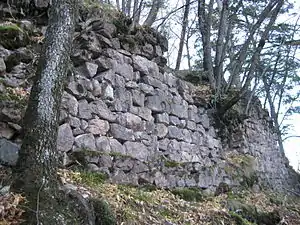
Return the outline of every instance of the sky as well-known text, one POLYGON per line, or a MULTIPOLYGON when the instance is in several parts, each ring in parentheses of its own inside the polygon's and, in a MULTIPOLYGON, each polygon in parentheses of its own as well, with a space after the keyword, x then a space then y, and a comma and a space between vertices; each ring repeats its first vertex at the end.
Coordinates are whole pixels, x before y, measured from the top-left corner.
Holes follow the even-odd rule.
MULTIPOLYGON (((290 162, 290 164, 296 171, 300 172, 300 138, 290 138, 285 141, 284 144, 285 153, 290 162)), ((295 114, 289 118, 291 119, 287 122, 293 124, 293 128, 290 130, 290 134, 288 135, 295 136, 300 136, 300 116, 299 114, 295 114)), ((295 0, 294 3, 294 7, 295 5, 293 12, 297 14, 297 17, 300 16, 300 2, 299 0, 295 0)), ((295 36, 300 39, 300 32, 299 34, 295 36)), ((296 87, 297 91, 299 91, 300 87, 296 87)), ((298 72, 300 77, 300 68, 299 68, 298 72)), ((283 20, 286 18, 282 18, 283 20)), ((300 56, 297 57, 300 58, 300 56)))

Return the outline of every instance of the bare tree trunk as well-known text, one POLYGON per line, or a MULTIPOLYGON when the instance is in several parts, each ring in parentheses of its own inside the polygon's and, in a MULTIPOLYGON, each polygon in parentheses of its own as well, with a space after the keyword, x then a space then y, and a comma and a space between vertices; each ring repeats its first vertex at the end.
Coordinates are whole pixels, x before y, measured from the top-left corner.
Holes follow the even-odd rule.
POLYGON ((268 100, 270 108, 270 111, 271 117, 273 120, 274 126, 278 139, 279 148, 281 152, 284 152, 283 142, 280 130, 280 126, 278 122, 278 116, 276 112, 274 104, 271 97, 270 90, 270 85, 268 85, 266 76, 263 76, 263 80, 264 86, 266 92, 266 96, 268 100))
POLYGON ((211 87, 215 90, 216 84, 215 85, 215 80, 213 72, 213 63, 211 53, 212 46, 211 48, 211 42, 210 38, 211 36, 212 16, 213 6, 214 0, 210 0, 207 14, 205 11, 205 0, 199 0, 198 5, 198 13, 199 27, 202 38, 203 50, 203 67, 204 71, 207 71, 211 87))
MULTIPOLYGON (((266 27, 261 36, 261 38, 257 47, 251 59, 251 63, 248 74, 247 75, 245 83, 239 93, 237 94, 233 97, 227 102, 223 104, 223 106, 219 109, 218 114, 222 115, 240 100, 244 95, 247 91, 249 86, 250 86, 257 64, 259 60, 259 56, 263 48, 268 37, 270 31, 272 27, 275 22, 279 12, 284 2, 283 0, 279 0, 275 9, 272 11, 270 19, 266 27)), ((239 60, 235 63, 241 63, 239 60)), ((240 56, 244 54, 245 53, 241 53, 240 56)))
POLYGON ((59 225, 76 223, 76 217, 73 209, 71 209, 59 192, 59 181, 57 175, 57 171, 59 163, 59 153, 56 146, 59 112, 62 94, 64 89, 63 85, 66 77, 69 61, 69 54, 71 50, 72 41, 75 25, 76 11, 78 7, 78 0, 53 0, 50 12, 49 25, 46 33, 44 50, 39 62, 34 84, 31 91, 30 98, 24 120, 24 137, 17 164, 14 170, 14 181, 11 187, 12 191, 24 194, 28 202, 26 203, 25 224, 51 225, 55 224, 59 225))
POLYGON ((228 4, 228 0, 223 0, 221 11, 220 21, 219 25, 217 43, 216 49, 215 60, 214 65, 215 63, 214 72, 214 76, 216 80, 216 95, 218 99, 221 91, 221 85, 224 77, 223 74, 223 59, 222 59, 224 51, 225 45, 225 39, 228 27, 228 9, 229 5, 228 4))
POLYGON ((151 27, 152 25, 155 21, 157 17, 158 12, 163 2, 162 0, 152 0, 152 5, 149 13, 143 25, 145 25, 151 27))
POLYGON ((116 5, 118 10, 121 10, 120 5, 120 1, 118 0, 116 0, 116 5))
POLYGON ((122 12, 126 14, 126 0, 122 0, 122 12))
MULTIPOLYGON (((260 15, 257 21, 253 26, 248 35, 248 37, 245 43, 244 43, 237 56, 237 58, 234 62, 234 63, 231 76, 231 80, 228 84, 227 87, 227 91, 232 84, 232 81, 235 80, 235 77, 240 75, 241 70, 243 63, 246 58, 250 43, 253 38, 254 35, 259 28, 263 22, 269 15, 272 10, 278 3, 275 1, 270 1, 270 3, 268 4, 260 15)), ((282 2, 281 0, 278 1, 282 2)))
POLYGON ((183 18, 183 22, 182 27, 180 40, 178 53, 177 57, 175 70, 179 70, 182 56, 184 43, 186 31, 188 24, 188 20, 190 4, 190 0, 186 0, 186 4, 185 6, 183 18))
POLYGON ((130 16, 131 10, 131 6, 132 0, 127 0, 126 5, 126 15, 129 16, 130 16))

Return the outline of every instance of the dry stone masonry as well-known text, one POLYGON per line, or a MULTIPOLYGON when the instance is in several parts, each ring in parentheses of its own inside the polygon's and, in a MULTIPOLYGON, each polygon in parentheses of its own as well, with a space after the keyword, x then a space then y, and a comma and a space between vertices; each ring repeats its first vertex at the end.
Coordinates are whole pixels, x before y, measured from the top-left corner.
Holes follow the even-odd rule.
MULTIPOLYGON (((63 96, 60 114, 60 124, 58 132, 57 148, 64 156, 66 165, 78 153, 83 153, 88 168, 92 171, 106 173, 111 182, 137 185, 152 184, 161 187, 197 187, 214 191, 222 182, 234 187, 246 184, 250 186, 268 186, 279 190, 288 189, 297 189, 298 176, 288 165, 287 159, 281 154, 276 146, 276 140, 266 114, 259 105, 254 109, 251 117, 227 129, 216 128, 216 122, 210 114, 203 94, 208 90, 205 86, 195 86, 165 71, 166 61, 162 54, 167 50, 167 40, 152 30, 139 27, 134 33, 121 33, 119 28, 113 23, 105 22, 101 19, 92 19, 78 25, 75 36, 75 45, 72 57, 73 64, 63 96), (227 137, 219 134, 224 131, 227 137)), ((1 105, 1 129, 0 154, 2 163, 12 165, 16 162, 17 145, 12 143, 8 139, 16 141, 15 134, 20 129, 20 112, 17 119, 11 115, 12 110, 6 105, 1 105), (2 155, 7 149, 12 149, 10 159, 2 155)), ((6 82, 0 85, 2 94, 7 86, 18 86, 24 79, 13 74, 23 74, 21 67, 26 67, 28 62, 20 62, 7 71, 8 57, 19 50, 8 50, 1 47, 0 68, 6 82)), ((21 53, 25 54, 22 47, 21 53)))

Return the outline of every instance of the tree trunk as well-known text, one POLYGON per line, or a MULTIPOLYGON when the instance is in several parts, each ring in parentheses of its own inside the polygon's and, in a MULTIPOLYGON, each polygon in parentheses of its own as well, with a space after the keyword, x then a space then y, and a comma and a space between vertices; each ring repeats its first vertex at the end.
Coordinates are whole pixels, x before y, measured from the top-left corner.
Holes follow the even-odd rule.
MULTIPOLYGON (((274 10, 272 10, 270 19, 266 27, 261 36, 258 46, 257 46, 253 55, 251 58, 251 64, 248 72, 246 78, 245 83, 239 92, 235 96, 230 99, 219 108, 218 112, 221 116, 222 115, 227 111, 234 105, 244 96, 248 89, 251 84, 252 78, 253 80, 253 75, 256 69, 259 59, 260 54, 264 46, 266 41, 268 38, 269 33, 272 27, 275 22, 279 12, 283 4, 283 0, 279 0, 274 10)), ((239 61, 240 57, 236 63, 240 63, 243 61, 239 61)), ((245 53, 241 54, 241 52, 239 57, 245 53)), ((233 72, 234 75, 237 72, 233 72)))
POLYGON ((212 47, 210 37, 211 39, 212 14, 213 16, 213 5, 214 1, 210 0, 207 14, 205 11, 205 0, 199 0, 198 5, 198 17, 199 27, 201 35, 203 47, 203 69, 208 73, 209 81, 211 86, 214 91, 216 86, 213 71, 213 64, 211 52, 212 47))
POLYGON ((57 172, 59 161, 59 152, 57 151, 56 144, 60 104, 69 62, 69 54, 71 50, 72 40, 75 26, 75 22, 78 0, 53 0, 49 18, 49 25, 46 32, 44 49, 40 59, 24 120, 24 137, 17 164, 14 170, 14 180, 11 187, 12 191, 23 194, 27 199, 24 225, 39 224, 37 225, 70 224, 75 222, 74 210, 70 209, 69 204, 65 203, 59 191, 59 183, 57 172))
POLYGON ((186 34, 186 32, 188 24, 188 20, 190 4, 190 0, 186 0, 186 4, 185 6, 183 18, 183 22, 182 27, 180 40, 178 53, 177 57, 175 70, 179 70, 182 56, 184 43, 185 38, 186 34))
POLYGON ((159 10, 162 4, 162 0, 152 0, 152 5, 149 13, 143 25, 145 25, 151 27, 152 25, 155 21, 159 10))

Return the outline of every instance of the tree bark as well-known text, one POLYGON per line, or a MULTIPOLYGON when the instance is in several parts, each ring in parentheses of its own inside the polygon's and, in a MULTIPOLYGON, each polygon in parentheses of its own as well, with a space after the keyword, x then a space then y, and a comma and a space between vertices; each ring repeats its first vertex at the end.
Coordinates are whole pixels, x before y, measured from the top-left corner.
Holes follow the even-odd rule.
POLYGON ((46 32, 44 49, 41 55, 24 120, 24 137, 16 167, 14 170, 14 180, 11 187, 12 191, 24 194, 27 200, 24 224, 40 224, 44 225, 63 224, 71 224, 75 221, 74 211, 63 200, 59 191, 59 180, 57 174, 59 163, 59 152, 57 151, 56 144, 60 104, 64 87, 64 82, 67 75, 67 70, 70 63, 69 58, 69 54, 71 50, 72 40, 75 26, 75 22, 78 0, 53 0, 49 18, 49 25, 46 32))
POLYGON ((211 38, 212 15, 214 0, 210 0, 208 7, 208 11, 206 14, 205 9, 205 0, 199 0, 198 5, 198 17, 199 27, 201 35, 203 47, 203 67, 204 71, 207 71, 211 87, 215 90, 216 84, 215 85, 215 80, 213 72, 213 62, 211 52, 212 47, 210 38, 211 38))
POLYGON ((178 53, 177 57, 175 70, 179 70, 182 56, 184 44, 186 33, 187 28, 188 24, 188 20, 190 4, 190 0, 186 0, 185 9, 184 8, 183 22, 182 27, 180 40, 178 53))
POLYGON ((152 25, 155 21, 159 10, 162 4, 162 0, 152 0, 152 5, 149 13, 143 25, 145 25, 151 27, 152 25))

